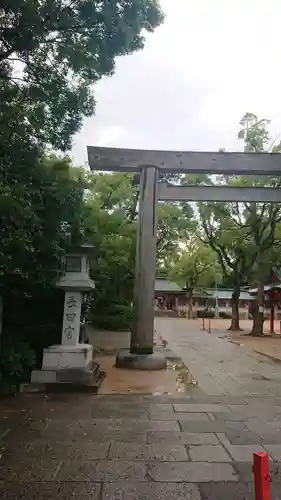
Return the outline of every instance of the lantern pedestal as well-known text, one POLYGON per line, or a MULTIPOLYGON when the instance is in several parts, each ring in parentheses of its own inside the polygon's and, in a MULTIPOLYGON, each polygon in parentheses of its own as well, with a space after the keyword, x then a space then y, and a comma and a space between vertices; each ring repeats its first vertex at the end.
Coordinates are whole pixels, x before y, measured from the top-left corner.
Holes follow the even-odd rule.
POLYGON ((31 381, 34 384, 44 384, 49 391, 53 385, 60 385, 62 389, 70 389, 71 385, 76 388, 79 386, 89 386, 89 388, 97 389, 104 377, 104 373, 99 371, 99 367, 97 363, 93 361, 93 347, 88 344, 79 344, 82 297, 83 298, 82 292, 87 292, 94 288, 95 284, 89 277, 89 267, 87 257, 87 250, 92 247, 82 246, 77 249, 66 257, 66 270, 65 274, 55 285, 65 291, 65 297, 64 306, 61 344, 50 346, 44 349, 43 354, 42 368, 32 372, 31 381))

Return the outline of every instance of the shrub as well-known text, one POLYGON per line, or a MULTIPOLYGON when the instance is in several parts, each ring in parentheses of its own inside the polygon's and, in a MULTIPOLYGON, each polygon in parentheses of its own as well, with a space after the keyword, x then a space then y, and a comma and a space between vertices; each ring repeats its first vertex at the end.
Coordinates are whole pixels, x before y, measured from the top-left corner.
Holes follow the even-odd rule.
POLYGON ((25 382, 30 380, 30 374, 36 363, 36 355, 34 350, 29 347, 27 343, 20 342, 16 344, 4 346, 1 351, 0 366, 0 392, 7 395, 16 393, 19 389, 20 383, 25 382))
POLYGON ((210 310, 198 310, 197 313, 197 317, 200 318, 214 318, 215 314, 214 311, 210 310))
POLYGON ((106 330, 117 331, 127 331, 131 329, 132 325, 132 307, 127 304, 122 304, 112 303, 114 304, 109 304, 105 307, 101 307, 100 312, 96 310, 92 315, 90 322, 95 326, 97 326, 106 330))
POLYGON ((231 313, 228 313, 224 311, 220 311, 222 312, 219 312, 219 317, 223 319, 231 319, 232 317, 231 313))

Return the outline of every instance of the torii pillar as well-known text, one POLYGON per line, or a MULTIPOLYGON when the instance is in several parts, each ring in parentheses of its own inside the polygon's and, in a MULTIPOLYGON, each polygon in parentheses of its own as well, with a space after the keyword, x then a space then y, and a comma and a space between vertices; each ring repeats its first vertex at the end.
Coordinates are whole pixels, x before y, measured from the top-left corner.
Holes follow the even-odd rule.
POLYGON ((133 325, 132 329, 130 350, 121 350, 118 354, 116 360, 116 367, 121 368, 125 368, 151 370, 157 370, 166 368, 166 359, 164 355, 159 353, 154 352, 153 346, 154 326, 154 305, 156 265, 157 223, 157 203, 158 181, 158 169, 152 165, 141 168, 140 179, 139 212, 138 225, 136 248, 136 268, 135 273, 134 296, 133 325))

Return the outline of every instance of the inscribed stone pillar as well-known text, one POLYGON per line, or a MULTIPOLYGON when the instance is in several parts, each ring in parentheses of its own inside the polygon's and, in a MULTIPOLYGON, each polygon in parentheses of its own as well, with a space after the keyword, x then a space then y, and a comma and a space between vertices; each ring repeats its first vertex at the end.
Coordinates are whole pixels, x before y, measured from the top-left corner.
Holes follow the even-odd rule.
POLYGON ((154 316, 154 294, 156 267, 157 223, 157 191, 158 169, 152 166, 142 168, 140 179, 139 217, 138 226, 136 256, 136 269, 134 295, 134 310, 130 352, 136 354, 151 354, 153 350, 154 316))
POLYGON ((82 294, 80 291, 65 291, 64 311, 62 333, 62 345, 76 345, 79 343, 80 323, 81 314, 82 294))

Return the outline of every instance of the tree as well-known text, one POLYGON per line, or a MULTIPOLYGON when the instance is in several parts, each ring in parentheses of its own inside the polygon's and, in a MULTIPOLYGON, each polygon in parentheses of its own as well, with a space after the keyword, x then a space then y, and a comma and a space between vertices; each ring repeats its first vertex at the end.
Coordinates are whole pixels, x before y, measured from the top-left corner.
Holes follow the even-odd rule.
POLYGON ((26 119, 32 136, 41 143, 50 144, 55 148, 65 150, 70 147, 70 138, 80 128, 83 116, 91 116, 94 111, 94 96, 91 86, 105 75, 113 75, 115 64, 115 58, 141 49, 144 45, 144 31, 152 31, 164 20, 158 0, 122 0, 118 1, 98 0, 59 0, 34 2, 30 0, 5 0, 0 7, 1 32, 0 37, 0 101, 16 107, 20 101, 24 104, 26 119))
POLYGON ((59 158, 54 156, 34 157, 30 156, 30 163, 24 164, 25 169, 20 165, 14 164, 12 169, 0 172, 0 246, 1 292, 4 304, 3 327, 1 338, 0 361, 0 390, 15 390, 16 386, 32 367, 35 357, 40 367, 43 347, 60 342, 63 304, 63 293, 55 288, 55 282, 61 271, 61 261, 71 241, 78 236, 80 213, 83 202, 83 180, 79 169, 74 169, 69 158, 59 158))
POLYGON ((157 206, 158 214, 157 237, 157 261, 163 263, 173 256, 181 243, 186 241, 189 233, 194 228, 193 211, 190 205, 183 211, 182 207, 177 203, 170 203, 158 202, 158 208, 157 206))
MULTIPOLYGON (((92 311, 93 319, 96 324, 117 329, 125 326, 121 316, 125 314, 127 318, 131 318, 129 312, 133 299, 133 290, 135 271, 136 236, 138 212, 138 182, 132 182, 132 176, 120 173, 109 174, 105 173, 92 173, 88 175, 87 190, 83 212, 82 228, 85 240, 95 246, 92 270, 92 276, 96 283, 92 311), (118 307, 118 315, 116 311, 118 307)), ((172 204, 158 203, 157 252, 158 262, 164 263, 167 257, 177 247, 180 241, 192 223, 181 210, 179 206, 172 204)))
MULTIPOLYGON (((232 315, 231 324, 229 330, 237 331, 241 330, 239 318, 239 301, 241 285, 247 283, 247 279, 249 268, 249 255, 250 239, 249 232, 243 225, 239 226, 240 214, 238 204, 226 203, 208 203, 199 203, 200 226, 203 236, 203 241, 215 252, 222 271, 223 279, 231 282, 233 287, 232 300, 232 315)), ((252 265, 254 261, 254 257, 252 254, 252 265)))
MULTIPOLYGON (((279 204, 259 203, 246 203, 244 206, 244 226, 249 228, 251 236, 252 244, 251 252, 254 257, 251 276, 258 289, 257 299, 252 310, 253 320, 252 335, 263 335, 264 311, 264 285, 272 267, 272 263, 270 256, 273 258, 274 253, 274 247, 279 244, 277 237, 277 232, 278 226, 281 220, 281 210, 279 204)), ((244 150, 248 152, 281 152, 281 144, 272 139, 268 129, 271 121, 264 119, 260 119, 255 115, 251 113, 246 113, 240 123, 240 130, 237 137, 244 139, 244 150)), ((281 178, 267 176, 256 178, 248 178, 242 177, 240 181, 244 185, 249 185, 269 187, 280 187, 281 183, 281 178)))
MULTIPOLYGON (((232 299, 232 306, 233 310, 232 321, 230 329, 239 330, 238 302, 241 285, 251 282, 255 282, 258 289, 257 300, 252 308, 253 318, 252 335, 261 335, 263 331, 264 283, 268 276, 272 265, 272 257, 277 254, 273 250, 277 243, 277 231, 281 218, 281 213, 279 205, 264 203, 204 203, 198 204, 202 230, 206 240, 217 254, 225 277, 232 280, 234 287, 234 291, 232 299)), ((270 122, 264 119, 259 120, 256 115, 247 112, 240 122, 239 138, 244 140, 245 145, 244 152, 279 152, 281 148, 280 144, 270 138, 268 127, 270 122)), ((221 185, 236 186, 255 186, 280 187, 280 179, 267 176, 247 176, 225 175, 216 178, 214 182, 221 185)))
POLYGON ((174 263, 170 271, 171 278, 185 287, 188 295, 188 317, 190 320, 193 316, 193 294, 196 289, 211 286, 215 283, 219 283, 221 279, 221 270, 217 260, 216 253, 209 247, 195 237, 192 237, 181 252, 178 259, 174 263))

